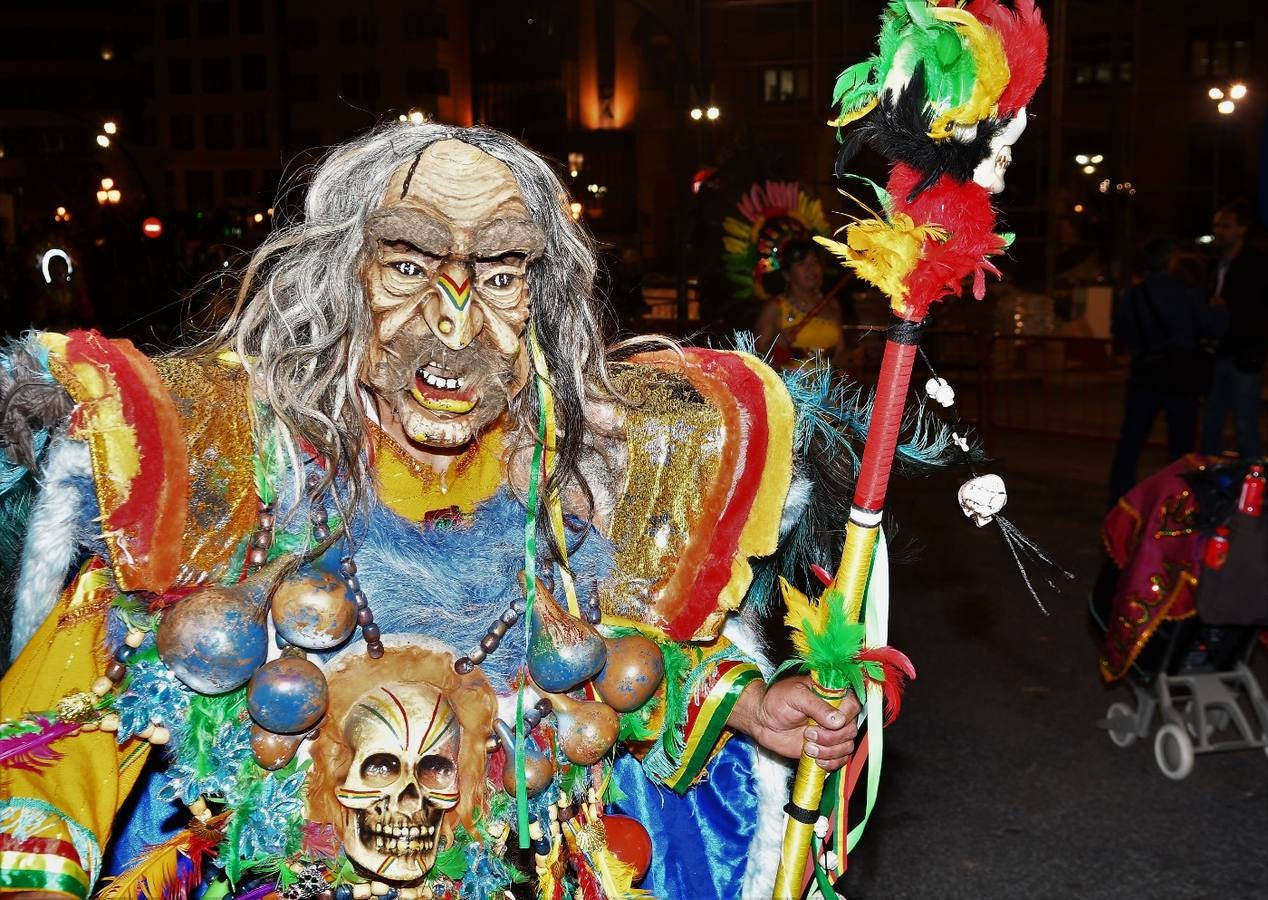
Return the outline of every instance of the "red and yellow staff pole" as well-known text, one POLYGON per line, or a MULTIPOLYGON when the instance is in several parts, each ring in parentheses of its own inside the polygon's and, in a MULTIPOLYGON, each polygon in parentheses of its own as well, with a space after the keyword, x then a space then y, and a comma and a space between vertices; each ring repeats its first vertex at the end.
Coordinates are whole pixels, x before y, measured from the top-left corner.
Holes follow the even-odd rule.
MULTIPOLYGON (((906 398, 916 354, 920 323, 895 317, 888 332, 869 428, 852 503, 841 559, 831 587, 824 594, 825 599, 839 590, 850 623, 859 621, 877 543, 887 488, 901 428, 906 398)), ((796 771, 786 825, 781 861, 773 893, 774 900, 794 900, 801 895, 812 835, 828 773, 812 758, 803 755, 796 771)), ((814 691, 833 706, 840 706, 848 688, 823 686, 814 671, 810 672, 814 691)))

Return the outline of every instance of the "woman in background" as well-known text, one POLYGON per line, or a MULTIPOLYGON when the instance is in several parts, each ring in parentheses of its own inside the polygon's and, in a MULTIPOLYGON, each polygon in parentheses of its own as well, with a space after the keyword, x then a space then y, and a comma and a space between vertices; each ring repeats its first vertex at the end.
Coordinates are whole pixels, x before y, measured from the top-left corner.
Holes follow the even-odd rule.
POLYGON ((824 266, 815 243, 807 238, 792 238, 781 247, 778 253, 780 270, 767 274, 764 286, 774 298, 763 305, 756 324, 757 348, 776 368, 794 368, 814 358, 835 368, 845 368, 849 362, 849 354, 842 330, 843 320, 841 306, 835 295, 836 289, 824 295, 822 288, 824 266))

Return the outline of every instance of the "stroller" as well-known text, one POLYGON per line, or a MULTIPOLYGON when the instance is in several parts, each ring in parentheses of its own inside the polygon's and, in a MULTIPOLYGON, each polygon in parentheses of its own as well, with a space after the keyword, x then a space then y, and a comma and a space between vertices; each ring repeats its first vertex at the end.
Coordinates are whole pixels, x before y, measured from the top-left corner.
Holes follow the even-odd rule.
POLYGON ((1126 680, 1136 703, 1112 702, 1100 723, 1115 745, 1125 748, 1150 735, 1156 717, 1160 724, 1153 736, 1154 759, 1165 776, 1179 781, 1191 773, 1196 754, 1229 750, 1268 749, 1268 701, 1248 664, 1268 619, 1268 517, 1262 513, 1264 462, 1219 460, 1190 454, 1133 488, 1105 519, 1105 543, 1117 570, 1108 567, 1091 594, 1090 613, 1105 637, 1100 669, 1106 681, 1126 680))

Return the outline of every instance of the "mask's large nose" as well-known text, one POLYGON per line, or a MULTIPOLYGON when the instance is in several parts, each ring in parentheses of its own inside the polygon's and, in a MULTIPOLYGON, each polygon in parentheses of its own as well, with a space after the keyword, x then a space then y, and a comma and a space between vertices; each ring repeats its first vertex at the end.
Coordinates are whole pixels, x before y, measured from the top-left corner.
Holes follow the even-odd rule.
POLYGON ((439 271, 434 287, 424 304, 423 315, 430 329, 445 346, 452 350, 461 350, 473 341, 483 322, 482 314, 473 300, 472 271, 467 265, 457 262, 446 262, 439 271))

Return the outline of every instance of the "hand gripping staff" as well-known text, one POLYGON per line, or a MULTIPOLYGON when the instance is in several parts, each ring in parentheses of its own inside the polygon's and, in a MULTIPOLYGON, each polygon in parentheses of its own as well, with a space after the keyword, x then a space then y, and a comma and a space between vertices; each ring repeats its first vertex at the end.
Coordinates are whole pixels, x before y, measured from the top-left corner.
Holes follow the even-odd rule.
MULTIPOLYGON (((882 741, 880 715, 887 700, 894 715, 902 676, 915 674, 903 654, 885 646, 888 612, 886 559, 881 524, 886 493, 920 334, 932 303, 960 291, 961 282, 971 275, 976 298, 985 296, 985 273, 999 274, 988 258, 1007 249, 1014 235, 995 232, 996 214, 989 195, 1001 191, 1014 144, 1026 126, 1026 108, 1044 75, 1048 33, 1033 0, 1018 0, 1010 6, 994 0, 892 0, 884 11, 877 55, 846 69, 837 80, 833 97, 841 115, 829 125, 848 127, 836 163, 837 177, 848 178, 845 167, 865 142, 892 161, 886 189, 870 183, 882 209, 843 227, 844 240, 816 239, 889 297, 893 311, 839 567, 817 602, 784 585, 788 619, 802 663, 822 697, 837 705, 851 689, 864 701, 869 730, 868 813, 875 798, 882 741)), ((811 845, 821 813, 844 815, 846 777, 836 797, 822 803, 826 774, 812 758, 802 756, 794 781, 774 899, 802 897, 811 845)), ((837 828, 837 853, 815 854, 814 877, 826 897, 834 893, 824 859, 839 877, 867 815, 844 839, 837 828)))

